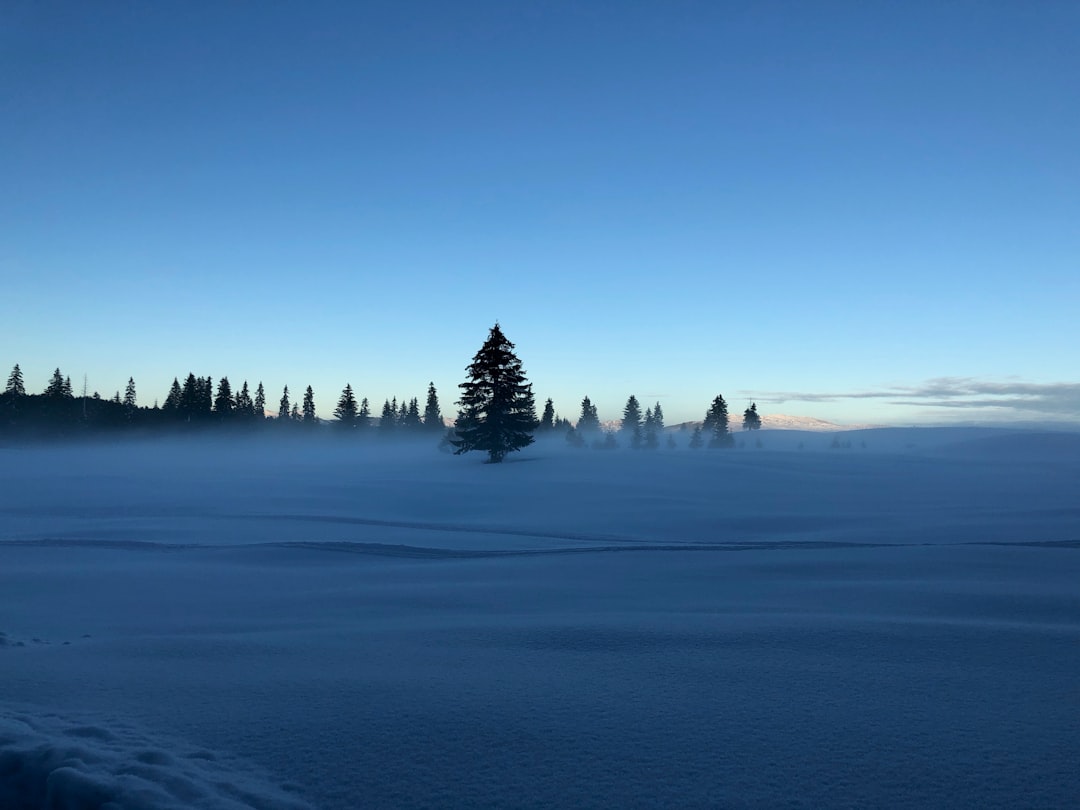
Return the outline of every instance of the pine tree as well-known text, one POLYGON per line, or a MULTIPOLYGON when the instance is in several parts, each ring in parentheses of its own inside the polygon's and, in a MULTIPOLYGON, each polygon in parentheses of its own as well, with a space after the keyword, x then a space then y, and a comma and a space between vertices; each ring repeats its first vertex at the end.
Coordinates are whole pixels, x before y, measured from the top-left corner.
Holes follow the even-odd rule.
POLYGON ((180 400, 180 411, 182 416, 185 420, 190 421, 199 413, 201 396, 200 396, 202 385, 201 380, 197 379, 194 374, 189 372, 182 389, 180 400))
POLYGON ((303 400, 302 413, 302 421, 309 426, 314 426, 317 422, 315 407, 313 389, 309 384, 306 389, 303 400))
POLYGON ((693 449, 698 449, 702 447, 703 443, 702 434, 702 430, 700 426, 695 426, 688 446, 693 449))
POLYGON ((742 426, 743 430, 757 430, 761 428, 761 420, 760 416, 757 412, 756 403, 751 403, 750 407, 745 410, 743 416, 743 422, 742 426))
POLYGON ((643 424, 644 442, 646 448, 653 449, 659 447, 658 434, 655 419, 652 408, 647 408, 643 424))
POLYGON ((9 376, 4 393, 16 397, 26 396, 24 380, 19 364, 15 364, 14 368, 9 376))
POLYGON ((654 426, 658 434, 662 433, 665 427, 664 416, 660 403, 658 401, 653 409, 654 426))
POLYGON ((620 432, 625 436, 632 438, 632 446, 636 447, 640 446, 641 436, 641 414, 639 402, 634 395, 630 395, 624 408, 622 422, 620 428, 620 432))
POLYGON ((445 428, 435 387, 433 382, 429 382, 427 394, 426 404, 423 417, 423 424, 426 430, 442 432, 445 428))
POLYGON ((241 419, 250 420, 254 415, 254 405, 251 398, 247 381, 245 380, 240 391, 235 395, 234 409, 236 413, 241 419))
POLYGON ((126 419, 130 422, 134 417, 136 412, 137 404, 136 387, 133 378, 129 377, 124 396, 123 401, 124 410, 126 419))
POLYGON ((424 427, 419 410, 417 398, 412 398, 409 402, 406 410, 403 405, 405 415, 402 419, 402 425, 412 432, 416 432, 420 430, 424 427))
POLYGON ((709 437, 708 444, 709 448, 726 448, 734 446, 734 440, 729 431, 729 422, 727 405, 722 395, 716 395, 707 413, 702 426, 702 432, 709 437))
POLYGON ((544 408, 536 429, 537 432, 549 432, 554 430, 555 426, 555 416, 552 399, 548 398, 545 402, 544 408))
POLYGON ((462 391, 459 414, 455 427, 457 436, 452 442, 458 454, 474 450, 487 452, 489 463, 500 463, 506 454, 527 446, 533 442, 531 433, 537 421, 531 384, 527 382, 521 361, 514 353, 514 345, 504 336, 497 322, 491 329, 488 337, 467 368, 468 379, 458 386, 462 391))
POLYGON ((397 425, 403 427, 408 427, 408 408, 404 399, 403 399, 397 412, 397 425))
POLYGON ((65 377, 63 384, 62 393, 63 397, 68 399, 73 398, 73 390, 71 381, 70 376, 65 377))
POLYGON ((390 400, 384 400, 378 427, 381 434, 385 435, 389 435, 395 430, 397 419, 396 396, 392 404, 390 400))
POLYGON ((44 396, 55 399, 59 399, 64 397, 65 386, 65 382, 58 367, 54 372, 44 392, 44 396))
POLYGON ((283 394, 279 403, 277 419, 281 421, 289 420, 290 416, 290 410, 291 410, 288 386, 286 385, 283 390, 283 394))
POLYGON ((290 417, 291 421, 297 423, 301 422, 302 418, 299 405, 293 402, 290 417))
POLYGON ((585 396, 581 404, 581 413, 576 428, 579 433, 594 433, 600 431, 600 423, 596 406, 592 404, 588 396, 585 396))
POLYGON ((265 410, 266 408, 266 397, 263 384, 260 380, 258 384, 253 402, 253 406, 256 420, 261 421, 265 420, 266 416, 265 410))
POLYGON ((182 390, 177 378, 174 377, 172 385, 163 405, 163 410, 174 414, 179 413, 182 400, 182 390))
POLYGON ((213 405, 213 409, 219 419, 227 419, 233 415, 234 404, 231 385, 227 377, 222 377, 219 382, 216 396, 213 405))
POLYGON ((363 430, 369 427, 371 418, 370 411, 369 401, 366 397, 362 399, 358 416, 357 425, 358 429, 363 430))
POLYGON ((347 384, 343 390, 340 398, 334 412, 334 416, 338 421, 338 426, 344 430, 350 431, 356 428, 358 415, 358 406, 352 389, 351 384, 347 384))

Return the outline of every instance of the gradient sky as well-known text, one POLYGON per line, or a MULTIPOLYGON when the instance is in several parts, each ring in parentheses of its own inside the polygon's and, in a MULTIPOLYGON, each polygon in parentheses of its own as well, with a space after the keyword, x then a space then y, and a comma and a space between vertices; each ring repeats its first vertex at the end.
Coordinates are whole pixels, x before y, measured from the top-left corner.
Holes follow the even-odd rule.
POLYGON ((109 397, 134 376, 142 405, 164 398, 173 377, 193 373, 265 384, 271 401, 312 384, 320 414, 328 417, 345 382, 377 405, 390 396, 421 397, 433 379, 449 415, 467 364, 497 318, 518 350, 538 397, 573 419, 586 393, 613 419, 630 393, 663 404, 669 422, 700 418, 717 392, 739 411, 755 398, 761 411, 878 424, 1037 418, 1080 420, 1080 4, 1073 2, 161 2, 8 2, 0 9, 0 366, 22 365, 28 389, 43 390, 53 367, 109 397))

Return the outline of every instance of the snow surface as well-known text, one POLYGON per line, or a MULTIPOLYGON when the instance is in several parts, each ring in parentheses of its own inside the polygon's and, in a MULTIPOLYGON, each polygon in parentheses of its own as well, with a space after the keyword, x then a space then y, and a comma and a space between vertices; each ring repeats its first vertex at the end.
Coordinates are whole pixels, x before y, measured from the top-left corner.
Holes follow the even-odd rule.
POLYGON ((232 441, 0 448, 0 808, 317 808, 487 806, 678 807, 1063 807, 1080 798, 1080 435, 978 429, 891 429, 836 435, 763 430, 734 450, 593 451, 540 443, 498 465, 436 453, 430 446, 353 446, 232 441))

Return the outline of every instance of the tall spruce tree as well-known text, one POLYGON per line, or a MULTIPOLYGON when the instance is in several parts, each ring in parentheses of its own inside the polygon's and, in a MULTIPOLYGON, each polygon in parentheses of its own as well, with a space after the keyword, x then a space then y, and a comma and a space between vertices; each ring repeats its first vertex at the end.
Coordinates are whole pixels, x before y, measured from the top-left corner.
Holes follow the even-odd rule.
POLYGON ((423 429, 424 427, 418 404, 418 399, 414 397, 410 399, 406 410, 403 405, 404 415, 402 419, 402 425, 407 429, 413 432, 417 432, 423 429))
POLYGON ((532 431, 536 424, 535 406, 531 385, 527 380, 520 360, 513 351, 514 347, 497 323, 490 329, 488 337, 467 368, 468 379, 458 387, 463 391, 458 404, 460 408, 455 428, 456 437, 451 440, 457 455, 474 450, 488 453, 488 463, 499 463, 510 452, 517 451, 533 442, 532 431))
POLYGON ((642 425, 640 405, 635 395, 630 395, 624 408, 620 431, 621 435, 629 441, 632 447, 636 449, 640 447, 642 442, 642 425))
POLYGON ((65 381, 58 367, 54 372, 44 392, 44 396, 54 399, 59 399, 65 397, 65 381))
POLYGON ((347 384, 343 390, 336 407, 334 413, 338 426, 345 431, 351 431, 355 429, 357 425, 358 413, 358 405, 351 387, 351 384, 347 384))
POLYGON ((24 380, 19 364, 15 364, 8 378, 4 393, 8 394, 14 397, 20 397, 26 395, 24 380))
POLYGON ((398 416, 396 404, 396 396, 393 401, 385 400, 382 408, 378 427, 380 434, 387 436, 393 433, 396 427, 398 416))
POLYGON ((250 421, 254 416, 254 405, 250 393, 247 381, 245 380, 242 385, 242 387, 235 397, 234 410, 241 420, 250 421))
POLYGON ((265 390, 262 382, 260 381, 257 386, 256 392, 253 401, 254 414, 257 421, 263 421, 266 417, 265 408, 266 410, 266 399, 265 390))
POLYGON ((544 408, 537 428, 537 432, 544 432, 553 431, 555 427, 555 415, 552 398, 548 398, 545 402, 544 408))
POLYGON ((361 401, 357 421, 357 428, 361 430, 368 428, 370 425, 371 415, 369 401, 365 396, 361 401))
POLYGON ((125 417, 128 421, 132 421, 135 417, 137 406, 137 402, 136 387, 133 378, 130 376, 125 391, 123 401, 124 413, 125 417))
POLYGON ((302 411, 302 421, 309 426, 314 426, 317 422, 313 391, 312 386, 308 385, 303 398, 302 411))
POLYGON ((445 428, 442 417, 436 389, 433 382, 429 382, 426 403, 423 418, 423 425, 426 430, 434 432, 442 432, 445 428))
POLYGON ((751 403, 750 407, 745 410, 743 416, 743 422, 742 426, 743 430, 757 430, 761 428, 761 419, 756 408, 756 403, 751 403))
POLYGON ((221 377, 219 382, 216 396, 213 404, 213 409, 218 419, 225 420, 229 418, 233 415, 234 405, 231 385, 227 377, 221 377))
POLYGON ((290 412, 291 408, 289 394, 288 386, 286 385, 283 390, 283 394, 279 403, 279 406, 277 418, 283 422, 288 420, 290 417, 290 412))
POLYGON ((182 397, 182 390, 177 378, 174 377, 172 385, 163 405, 163 410, 168 413, 175 415, 180 412, 182 397))
POLYGON ((702 431, 708 438, 708 448, 728 448, 734 446, 734 440, 729 430, 729 421, 727 404, 722 395, 717 395, 712 402, 703 422, 702 431))
POLYGON ((586 434, 599 432, 601 428, 597 409, 588 396, 585 396, 581 404, 581 412, 576 427, 578 433, 586 434))

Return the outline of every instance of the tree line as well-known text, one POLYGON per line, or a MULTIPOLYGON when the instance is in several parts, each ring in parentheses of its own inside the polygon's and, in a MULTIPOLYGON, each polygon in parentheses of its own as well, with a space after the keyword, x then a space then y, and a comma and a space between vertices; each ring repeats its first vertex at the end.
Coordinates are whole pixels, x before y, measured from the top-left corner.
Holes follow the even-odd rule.
MULTIPOLYGON (((236 391, 226 375, 218 380, 189 373, 182 381, 176 376, 161 405, 139 405, 135 381, 130 377, 124 391, 106 399, 96 393, 75 395, 70 378, 56 368, 42 394, 27 393, 20 365, 15 365, 0 396, 0 435, 15 437, 56 437, 127 431, 146 433, 207 429, 302 431, 324 425, 343 435, 376 435, 384 437, 441 436, 440 446, 460 453, 478 449, 488 453, 489 461, 500 461, 508 453, 531 444, 534 435, 563 435, 572 447, 652 449, 679 445, 668 428, 660 402, 643 409, 635 394, 628 397, 619 421, 605 426, 589 396, 583 398, 576 423, 557 415, 552 398, 547 398, 540 418, 536 417, 532 389, 513 347, 497 323, 467 369, 468 379, 462 384, 456 419, 447 427, 434 383, 429 383, 422 409, 419 398, 385 399, 376 417, 367 397, 359 398, 349 382, 340 393, 330 421, 316 415, 315 393, 309 384, 298 399, 284 386, 275 411, 260 380, 253 391, 245 379, 236 391)), ((709 406, 701 424, 694 427, 685 444, 691 448, 729 448, 735 446, 726 400, 718 394, 709 406)), ((755 403, 743 412, 742 429, 755 430, 762 426, 755 403)))

